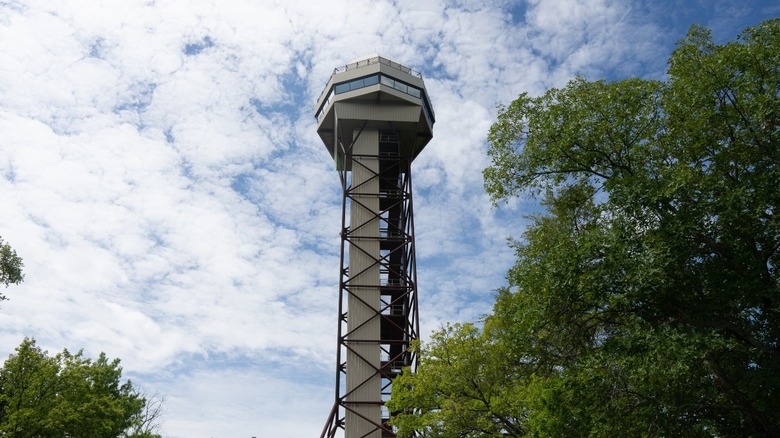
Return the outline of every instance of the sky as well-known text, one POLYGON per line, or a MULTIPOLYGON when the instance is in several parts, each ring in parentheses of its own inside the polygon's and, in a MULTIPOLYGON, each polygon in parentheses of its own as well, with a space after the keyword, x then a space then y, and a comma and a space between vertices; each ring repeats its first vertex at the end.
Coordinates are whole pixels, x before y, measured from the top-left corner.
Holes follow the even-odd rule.
POLYGON ((0 0, 0 235, 25 260, 25 282, 2 291, 11 299, 0 304, 0 359, 6 358, 28 336, 53 355, 65 348, 95 357, 101 352, 121 360, 125 376, 146 393, 165 396, 162 436, 181 438, 316 437, 321 432, 334 399, 341 186, 331 159, 316 133, 314 103, 335 68, 374 52, 421 72, 436 115, 433 139, 412 165, 420 320, 424 336, 447 322, 477 321, 491 309, 495 289, 502 287, 514 257, 506 238, 522 236, 525 215, 538 207, 528 198, 493 207, 484 193, 481 172, 488 165, 486 136, 499 103, 508 104, 523 91, 536 96, 579 75, 591 80, 633 78, 664 79, 668 56, 693 23, 709 26, 717 43, 733 40, 743 28, 780 15, 778 2, 751 0, 347 0, 102 0, 0 0))

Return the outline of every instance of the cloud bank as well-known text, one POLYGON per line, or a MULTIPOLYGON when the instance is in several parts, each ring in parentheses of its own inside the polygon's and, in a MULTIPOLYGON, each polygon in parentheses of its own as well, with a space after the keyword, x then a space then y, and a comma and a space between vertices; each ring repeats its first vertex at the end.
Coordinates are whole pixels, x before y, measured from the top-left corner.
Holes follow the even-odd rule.
MULTIPOLYGON (((414 164, 418 273, 424 334, 446 321, 474 320, 489 311, 493 294, 513 260, 504 238, 522 234, 522 214, 533 206, 522 200, 496 211, 482 192, 481 170, 487 165, 485 137, 498 102, 509 102, 522 90, 536 95, 579 74, 591 78, 662 77, 667 57, 690 23, 668 24, 663 8, 651 2, 599 0, 530 1, 193 1, 160 0, 111 2, 0 1, 0 233, 25 260, 26 282, 6 293, 12 298, 0 310, 0 345, 7 354, 27 335, 52 352, 65 347, 122 358, 125 373, 151 392, 159 391, 168 397, 164 435, 175 437, 252 436, 298 437, 318 435, 332 402, 340 214, 340 186, 330 158, 315 133, 313 105, 334 67, 375 52, 422 71, 437 117, 433 140, 414 164)), ((769 2, 718 1, 715 6, 685 5, 684 16, 719 24, 735 16, 728 29, 741 28, 779 13, 769 2)))

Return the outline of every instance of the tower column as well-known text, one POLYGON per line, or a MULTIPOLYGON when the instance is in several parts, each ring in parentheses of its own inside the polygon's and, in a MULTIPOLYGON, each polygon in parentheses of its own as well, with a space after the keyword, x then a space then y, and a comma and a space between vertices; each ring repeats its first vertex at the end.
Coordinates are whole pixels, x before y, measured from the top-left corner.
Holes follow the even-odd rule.
POLYGON ((379 136, 376 130, 355 130, 353 134, 351 183, 353 188, 350 212, 349 283, 347 333, 345 337, 347 374, 345 404, 348 408, 346 415, 346 429, 345 438, 381 438, 381 432, 376 425, 381 424, 380 407, 377 403, 380 399, 381 380, 376 370, 380 369, 380 350, 377 345, 381 335, 379 314, 380 298, 380 243, 378 239, 380 230, 379 211, 379 136))
POLYGON ((418 356, 409 348, 419 331, 412 208, 411 163, 431 139, 434 116, 420 73, 376 55, 336 69, 318 100, 315 113, 318 134, 332 157, 341 179, 343 191, 338 323, 335 401, 320 438, 395 438, 395 431, 389 423, 391 414, 384 405, 392 392, 392 381, 406 368, 415 370, 418 356))

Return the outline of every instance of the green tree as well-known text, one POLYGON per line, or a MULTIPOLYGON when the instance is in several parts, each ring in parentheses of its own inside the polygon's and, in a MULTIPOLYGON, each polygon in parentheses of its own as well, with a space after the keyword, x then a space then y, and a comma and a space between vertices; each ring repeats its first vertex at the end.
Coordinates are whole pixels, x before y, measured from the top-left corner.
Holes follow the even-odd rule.
MULTIPOLYGON (((439 437, 464 437, 468 436, 501 437, 505 431, 519 436, 523 430, 523 422, 513 401, 518 398, 515 392, 525 390, 522 386, 501 384, 511 377, 505 374, 510 367, 506 360, 509 356, 502 350, 502 346, 482 335, 473 324, 447 326, 441 331, 434 334, 430 343, 421 350, 421 372, 416 374, 403 373, 393 381, 393 397, 387 403, 390 410, 396 414, 392 424, 398 428, 398 436, 409 436, 416 432, 426 431, 426 436, 439 437), (414 388, 409 391, 396 391, 396 388, 414 388), (469 436, 468 432, 479 432, 469 436)), ((521 376, 513 375, 511 379, 516 380, 521 376)))
POLYGON ((33 339, 25 339, 0 369, 0 435, 16 438, 35 437, 68 437, 111 438, 135 436, 154 437, 149 430, 137 430, 137 419, 143 414, 147 400, 135 390, 130 381, 121 382, 121 369, 118 359, 110 361, 102 353, 96 361, 85 357, 82 351, 72 354, 66 350, 52 357, 38 347, 33 339))
MULTIPOLYGON (((6 288, 11 284, 18 284, 22 282, 24 277, 22 270, 24 265, 21 258, 17 255, 16 251, 3 241, 2 237, 0 237, 0 283, 5 284, 6 288)), ((4 300, 7 298, 2 294, 0 294, 0 301, 4 300)))
POLYGON ((0 370, 0 433, 10 437, 47 436, 54 433, 56 429, 49 416, 56 406, 56 397, 59 389, 57 375, 60 369, 56 359, 49 356, 36 345, 33 340, 25 339, 16 350, 16 354, 10 357, 0 370))
POLYGON ((155 393, 150 397, 147 398, 140 390, 134 389, 136 397, 143 398, 145 401, 143 409, 134 414, 131 420, 131 425, 120 438, 159 438, 161 437, 155 432, 161 428, 161 420, 164 414, 164 409, 165 397, 159 393, 155 393))
MULTIPOLYGON (((780 20, 770 20, 745 30, 736 42, 714 45, 708 30, 695 25, 671 55, 667 82, 631 79, 614 82, 576 80, 536 98, 523 93, 500 113, 488 136, 492 165, 484 171, 486 189, 496 204, 527 193, 540 199, 545 212, 532 216, 523 240, 512 242, 518 260, 507 276, 510 286, 500 292, 482 331, 466 337, 489 351, 490 364, 469 363, 468 368, 502 367, 484 375, 494 397, 490 404, 506 406, 514 428, 484 430, 451 422, 441 415, 462 408, 488 422, 501 417, 486 409, 472 409, 459 397, 476 388, 473 381, 458 378, 457 368, 439 360, 439 349, 468 349, 466 341, 440 331, 422 351, 419 371, 394 382, 391 406, 403 437, 415 431, 439 437, 518 436, 780 436, 780 250, 780 219, 778 215, 780 166, 780 20)), ((480 354, 460 361, 481 361, 480 354)))

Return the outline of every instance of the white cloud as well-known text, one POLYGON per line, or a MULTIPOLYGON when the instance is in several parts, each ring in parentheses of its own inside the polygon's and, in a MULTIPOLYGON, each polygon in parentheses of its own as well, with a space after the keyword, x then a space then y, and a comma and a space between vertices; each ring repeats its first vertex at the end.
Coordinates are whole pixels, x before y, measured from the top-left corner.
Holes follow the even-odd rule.
POLYGON ((294 370, 297 374, 271 367, 237 367, 231 364, 229 360, 216 359, 223 364, 220 370, 208 373, 196 372, 185 374, 176 379, 154 382, 169 394, 165 403, 167 417, 175 418, 166 422, 167 427, 176 431, 169 436, 173 438, 206 437, 262 437, 295 438, 319 435, 332 402, 332 391, 312 382, 300 379, 301 374, 306 374, 306 369, 294 370), (292 411, 295 419, 290 420, 292 411))
POLYGON ((523 201, 494 211, 482 191, 481 170, 487 165, 485 137, 498 102, 509 103, 521 90, 537 94, 580 73, 590 77, 630 75, 660 77, 673 40, 658 33, 663 18, 642 2, 396 1, 126 1, 103 4, 78 0, 55 2, 0 2, 0 233, 25 259, 26 282, 7 291, 11 299, 0 310, 0 347, 9 354, 24 336, 33 336, 50 352, 66 348, 121 358, 126 371, 150 390, 167 394, 166 436, 309 436, 320 432, 332 399, 340 216, 340 185, 337 172, 315 132, 313 104, 335 67, 374 51, 422 71, 437 115, 434 139, 414 163, 415 215, 423 332, 448 321, 472 320, 489 311, 493 294, 513 260, 504 237, 522 233, 523 201))

